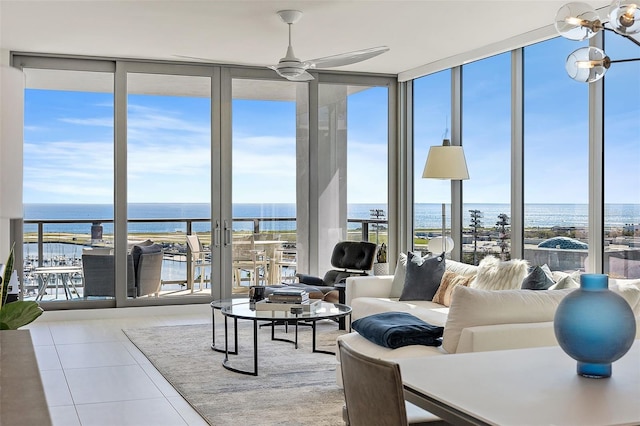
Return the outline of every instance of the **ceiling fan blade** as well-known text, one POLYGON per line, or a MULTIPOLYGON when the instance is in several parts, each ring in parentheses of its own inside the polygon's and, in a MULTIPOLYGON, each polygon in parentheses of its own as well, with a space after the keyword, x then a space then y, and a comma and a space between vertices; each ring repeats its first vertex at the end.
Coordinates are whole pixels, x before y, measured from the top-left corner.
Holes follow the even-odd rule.
POLYGON ((390 47, 384 46, 381 46, 372 48, 356 51, 315 59, 303 62, 310 68, 328 68, 348 65, 363 61, 372 58, 388 51, 390 47))
POLYGON ((187 59, 197 60, 211 63, 214 62, 214 61, 208 58, 199 57, 193 56, 184 55, 174 54, 173 56, 180 58, 187 59))

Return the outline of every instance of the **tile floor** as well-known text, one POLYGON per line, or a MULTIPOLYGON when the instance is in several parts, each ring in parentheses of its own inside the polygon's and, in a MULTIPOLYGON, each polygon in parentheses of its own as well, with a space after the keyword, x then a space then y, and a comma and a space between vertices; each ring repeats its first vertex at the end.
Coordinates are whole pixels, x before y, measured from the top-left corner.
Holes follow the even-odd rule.
MULTIPOLYGON (((206 425, 204 421, 128 339, 121 329, 166 325, 211 323, 211 310, 208 304, 197 305, 72 311, 48 311, 26 328, 30 329, 52 421, 55 426, 96 425, 110 426, 206 425)), ((24 409, 29 410, 28 401, 24 409)))

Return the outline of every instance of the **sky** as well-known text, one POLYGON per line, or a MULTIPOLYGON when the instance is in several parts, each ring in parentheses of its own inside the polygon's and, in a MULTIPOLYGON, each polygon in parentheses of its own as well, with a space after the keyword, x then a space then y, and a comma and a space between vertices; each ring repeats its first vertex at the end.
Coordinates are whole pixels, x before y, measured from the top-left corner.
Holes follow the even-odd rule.
MULTIPOLYGON (((27 89, 25 97, 24 203, 111 203, 113 199, 113 94, 70 92, 27 89)), ((588 84, 573 82, 564 72, 565 56, 582 45, 560 38, 525 48, 525 148, 525 203, 588 203, 588 84)), ((144 95, 128 96, 128 202, 209 202, 211 165, 209 99, 144 95)), ((463 66, 463 142, 471 179, 464 182, 464 203, 508 203, 510 198, 511 82, 510 52, 463 66)), ((295 203, 296 113, 294 102, 234 100, 232 106, 232 190, 234 203, 295 203)), ((640 62, 613 64, 606 77, 605 200, 610 203, 640 203, 640 103, 640 62)), ((347 106, 347 190, 349 203, 387 203, 387 88, 374 87, 349 96, 347 106)), ((414 151, 415 200, 419 203, 450 202, 450 182, 421 179, 429 145, 440 145, 443 138, 451 136, 450 74, 449 70, 415 80, 414 151)), ((607 38, 607 53, 615 59, 640 55, 640 49, 620 37, 607 38)))

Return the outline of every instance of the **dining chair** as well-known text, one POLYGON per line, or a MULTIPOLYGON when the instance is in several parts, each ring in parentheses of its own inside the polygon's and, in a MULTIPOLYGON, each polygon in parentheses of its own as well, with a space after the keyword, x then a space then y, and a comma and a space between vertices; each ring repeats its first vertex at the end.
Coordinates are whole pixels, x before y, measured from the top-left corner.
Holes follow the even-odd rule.
MULTIPOLYGON (((204 249, 200 240, 197 234, 186 235, 187 239, 187 243, 191 256, 191 273, 192 281, 196 276, 196 268, 198 268, 199 276, 199 290, 202 291, 205 284, 205 277, 206 267, 211 267, 212 265, 210 258, 210 252, 204 249)), ((191 282, 191 293, 194 293, 195 282, 191 282)))
POLYGON ((239 234, 233 236, 232 247, 232 261, 234 282, 231 292, 240 293, 248 292, 250 287, 255 285, 259 285, 262 277, 263 284, 266 284, 266 280, 269 262, 265 250, 257 249, 256 247, 254 234, 239 234))
POLYGON ((395 362, 372 358, 354 350, 348 343, 338 339, 337 343, 340 354, 341 369, 346 407, 343 411, 344 422, 351 426, 365 426, 374 425, 378 426, 437 425, 443 425, 447 423, 434 415, 404 400, 402 379, 399 365, 395 362))

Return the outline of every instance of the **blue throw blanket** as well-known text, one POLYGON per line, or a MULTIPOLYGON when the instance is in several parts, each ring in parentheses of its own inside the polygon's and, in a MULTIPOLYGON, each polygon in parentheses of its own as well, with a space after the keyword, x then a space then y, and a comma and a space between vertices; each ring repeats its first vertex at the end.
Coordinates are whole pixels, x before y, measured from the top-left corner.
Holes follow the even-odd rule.
POLYGON ((415 345, 440 346, 444 328, 430 324, 406 312, 387 312, 376 314, 356 320, 352 323, 352 328, 365 338, 379 345, 394 349, 402 346, 415 345))

